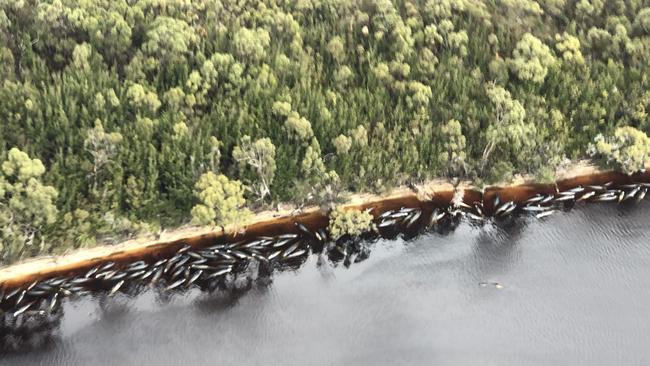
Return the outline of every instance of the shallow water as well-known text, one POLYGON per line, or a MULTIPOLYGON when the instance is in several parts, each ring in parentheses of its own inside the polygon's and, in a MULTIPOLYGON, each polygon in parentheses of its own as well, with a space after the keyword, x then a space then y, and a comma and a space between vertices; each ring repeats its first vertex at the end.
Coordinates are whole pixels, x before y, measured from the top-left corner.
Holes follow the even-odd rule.
POLYGON ((649 364, 650 356, 647 338, 650 330, 650 202, 636 206, 626 207, 592 204, 537 221, 530 219, 508 228, 489 225, 479 228, 463 224, 449 235, 428 234, 412 240, 382 240, 372 245, 371 257, 348 268, 312 256, 298 271, 275 272, 270 281, 256 281, 250 290, 227 294, 205 295, 196 291, 164 301, 151 291, 129 300, 123 294, 100 305, 98 301, 83 300, 65 304, 65 314, 60 329, 45 346, 26 353, 3 355, 1 365, 193 365, 197 364, 278 365, 456 365, 587 364, 592 365, 649 364), (480 282, 497 282, 504 287, 480 286, 480 282))

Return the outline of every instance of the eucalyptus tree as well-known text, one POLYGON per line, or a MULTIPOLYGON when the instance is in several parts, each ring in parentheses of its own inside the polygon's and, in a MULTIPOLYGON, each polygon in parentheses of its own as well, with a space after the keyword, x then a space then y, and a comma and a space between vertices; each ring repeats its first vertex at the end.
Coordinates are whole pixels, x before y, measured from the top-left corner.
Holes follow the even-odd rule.
POLYGON ((330 211, 329 216, 329 221, 328 230, 333 239, 336 240, 345 235, 355 237, 373 229, 374 228, 373 217, 370 213, 352 208, 344 208, 339 206, 330 211))
POLYGON ((443 125, 441 129, 442 149, 439 156, 439 161, 440 165, 446 167, 446 171, 454 177, 467 171, 466 162, 466 139, 462 132, 461 124, 458 120, 452 119, 443 125))
POLYGON ((195 193, 200 202, 193 207, 191 213, 193 222, 202 225, 216 225, 224 228, 229 225, 240 224, 247 219, 250 214, 249 210, 243 207, 245 205, 244 188, 241 182, 236 180, 231 180, 223 174, 218 175, 212 172, 207 172, 200 177, 195 186, 195 193))
POLYGON ((597 135, 588 150, 590 155, 602 159, 603 163, 608 166, 621 169, 624 172, 630 174, 645 170, 650 162, 650 139, 647 134, 633 127, 628 126, 617 128, 612 136, 605 137, 601 134, 597 135))
POLYGON ((95 194, 99 194, 98 189, 103 176, 109 166, 115 163, 114 159, 118 152, 119 146, 123 139, 123 137, 120 133, 116 132, 107 133, 104 129, 101 121, 97 120, 94 127, 88 130, 84 142, 84 147, 91 158, 92 167, 89 175, 92 182, 92 189, 95 194))
POLYGON ((41 179, 46 170, 43 164, 39 159, 31 159, 27 154, 16 148, 12 148, 8 153, 6 159, 2 164, 2 175, 0 175, 0 256, 2 260, 9 261, 23 257, 48 251, 52 245, 46 236, 48 229, 57 219, 58 210, 55 203, 58 193, 54 187, 43 184, 41 179))
POLYGON ((483 151, 481 159, 481 171, 485 169, 490 161, 495 150, 499 149, 502 154, 499 158, 507 162, 512 162, 513 165, 520 161, 524 162, 535 143, 534 136, 536 132, 535 126, 531 123, 526 121, 526 111, 521 103, 517 100, 512 98, 511 93, 499 86, 489 84, 486 88, 486 93, 492 105, 493 111, 493 119, 485 131, 485 136, 487 143, 483 151))
POLYGON ((199 38, 194 29, 185 20, 166 16, 158 16, 149 24, 146 33, 146 39, 142 45, 142 49, 146 55, 166 63, 184 59, 184 57, 198 41, 199 38))
POLYGON ((517 44, 512 54, 512 58, 508 60, 509 67, 517 77, 524 81, 530 81, 536 83, 540 83, 544 81, 549 69, 555 65, 557 61, 551 49, 535 36, 527 32, 517 44))
POLYGON ((276 172, 275 153, 275 147, 269 138, 262 138, 258 139, 253 142, 250 136, 244 136, 241 140, 239 145, 235 146, 232 154, 233 158, 238 164, 240 172, 244 173, 247 168, 251 169, 256 177, 250 184, 257 199, 262 201, 271 194, 270 187, 276 172))

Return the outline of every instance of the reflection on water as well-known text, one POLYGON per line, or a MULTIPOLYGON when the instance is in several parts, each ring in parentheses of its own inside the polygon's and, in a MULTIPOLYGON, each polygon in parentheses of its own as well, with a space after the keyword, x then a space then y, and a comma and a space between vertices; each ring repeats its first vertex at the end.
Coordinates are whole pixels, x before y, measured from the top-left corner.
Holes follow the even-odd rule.
POLYGON ((123 295, 100 301, 83 300, 66 303, 60 327, 44 346, 26 353, 4 355, 0 363, 10 365, 160 365, 201 364, 276 365, 297 364, 314 365, 353 364, 384 365, 409 364, 477 364, 486 365, 557 364, 648 364, 650 356, 647 346, 650 275, 650 234, 648 215, 650 206, 647 202, 635 207, 594 205, 549 217, 543 222, 522 219, 502 226, 486 225, 479 229, 463 223, 450 235, 430 234, 410 239, 382 240, 368 244, 367 259, 346 265, 321 255, 311 255, 299 269, 274 272, 270 277, 258 276, 254 267, 233 287, 207 295, 196 290, 169 297, 150 291, 130 299, 123 295), (482 283, 499 283, 503 288, 478 285, 482 283))

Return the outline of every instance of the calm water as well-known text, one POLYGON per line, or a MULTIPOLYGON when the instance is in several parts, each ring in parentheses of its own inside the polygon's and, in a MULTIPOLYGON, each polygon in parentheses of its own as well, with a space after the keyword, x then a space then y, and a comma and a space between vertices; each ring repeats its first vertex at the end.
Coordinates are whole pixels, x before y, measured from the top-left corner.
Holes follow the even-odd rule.
POLYGON ((508 230, 489 225, 479 229, 463 224, 452 235, 426 235, 410 241, 377 241, 368 260, 346 267, 321 261, 315 255, 297 271, 275 273, 271 282, 259 281, 249 290, 233 295, 202 295, 196 291, 164 301, 151 292, 130 300, 117 297, 101 307, 97 301, 80 301, 66 304, 62 326, 51 342, 37 351, 0 358, 1 365, 403 365, 468 365, 577 364, 600 365, 650 363, 650 203, 634 207, 594 205, 549 217, 542 222, 531 220, 508 230), (480 282, 498 282, 504 287, 480 286, 480 282))

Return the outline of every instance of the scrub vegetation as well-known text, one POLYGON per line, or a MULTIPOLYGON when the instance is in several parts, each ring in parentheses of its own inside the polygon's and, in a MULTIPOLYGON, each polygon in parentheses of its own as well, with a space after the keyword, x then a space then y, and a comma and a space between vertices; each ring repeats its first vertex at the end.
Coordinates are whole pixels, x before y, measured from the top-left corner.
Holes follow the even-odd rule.
POLYGON ((648 163, 650 119, 650 1, 646 0, 5 0, 0 0, 0 251, 0 264, 41 253, 57 253, 190 222, 221 226, 240 221, 254 209, 282 202, 329 204, 339 201, 345 192, 379 191, 404 182, 444 176, 463 177, 482 184, 503 180, 519 172, 549 178, 561 162, 590 156, 606 165, 631 173, 648 163))
POLYGON ((332 238, 336 240, 343 236, 348 235, 351 237, 356 237, 374 228, 373 217, 368 211, 361 211, 354 209, 346 209, 339 207, 337 207, 330 211, 329 218, 329 223, 328 230, 332 238))

